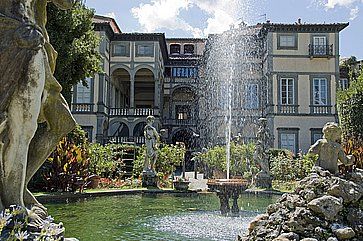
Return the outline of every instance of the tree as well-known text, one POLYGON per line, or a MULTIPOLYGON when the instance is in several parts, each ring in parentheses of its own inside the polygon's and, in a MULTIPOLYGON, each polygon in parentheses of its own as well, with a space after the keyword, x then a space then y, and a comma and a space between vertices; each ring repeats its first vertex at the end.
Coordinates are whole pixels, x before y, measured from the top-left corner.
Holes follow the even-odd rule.
POLYGON ((94 30, 92 21, 94 14, 94 10, 88 9, 84 4, 77 2, 72 10, 59 10, 56 6, 51 3, 48 4, 47 11, 48 22, 46 27, 48 31, 51 43, 58 53, 57 66, 56 64, 55 76, 63 88, 62 93, 69 104, 71 101, 71 87, 80 82, 86 85, 85 78, 95 76, 93 75, 102 71, 100 65, 101 61, 101 57, 97 49, 99 48, 100 39, 94 30))
POLYGON ((363 71, 360 71, 360 76, 356 80, 352 80, 348 89, 339 92, 338 95, 338 100, 337 100, 340 124, 343 131, 343 143, 347 154, 353 154, 356 158, 356 165, 361 168, 363 168, 363 102, 363 71))

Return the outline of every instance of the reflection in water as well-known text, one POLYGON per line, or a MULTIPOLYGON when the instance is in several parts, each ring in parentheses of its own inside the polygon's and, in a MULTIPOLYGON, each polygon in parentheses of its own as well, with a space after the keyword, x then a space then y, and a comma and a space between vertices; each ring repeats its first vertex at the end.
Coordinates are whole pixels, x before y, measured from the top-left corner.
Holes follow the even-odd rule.
POLYGON ((82 241, 111 241, 115 240, 126 241, 152 241, 156 240, 173 241, 183 241, 234 240, 237 234, 244 231, 250 220, 260 212, 264 212, 267 206, 276 200, 276 197, 268 197, 249 195, 243 195, 238 202, 242 210, 242 216, 237 218, 219 216, 219 200, 215 194, 171 195, 159 194, 157 195, 133 195, 97 198, 70 203, 46 204, 49 214, 53 216, 57 222, 63 221, 66 231, 66 236, 78 238, 82 241), (189 211, 197 207, 198 211, 189 211))

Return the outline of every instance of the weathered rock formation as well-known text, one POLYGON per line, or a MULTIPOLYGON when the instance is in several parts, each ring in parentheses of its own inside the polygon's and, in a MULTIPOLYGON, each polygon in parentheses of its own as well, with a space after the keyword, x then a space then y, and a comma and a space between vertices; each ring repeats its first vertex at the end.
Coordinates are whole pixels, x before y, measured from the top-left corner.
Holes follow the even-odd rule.
POLYGON ((311 175, 300 181, 297 190, 291 194, 285 194, 279 199, 277 203, 269 206, 266 213, 257 217, 250 223, 248 234, 241 240, 248 241, 285 241, 289 240, 302 241, 334 241, 343 240, 358 241, 363 240, 363 170, 358 169, 343 176, 335 176, 319 167, 315 167, 311 175))

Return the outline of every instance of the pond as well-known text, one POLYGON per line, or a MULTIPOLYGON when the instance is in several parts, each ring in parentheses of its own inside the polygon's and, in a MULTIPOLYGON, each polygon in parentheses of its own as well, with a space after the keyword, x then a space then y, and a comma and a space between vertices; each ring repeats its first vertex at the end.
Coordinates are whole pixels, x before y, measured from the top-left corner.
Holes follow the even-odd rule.
POLYGON ((183 241, 222 241, 235 240, 236 236, 247 229, 248 223, 258 214, 264 212, 267 206, 277 200, 277 196, 266 196, 244 195, 238 200, 241 211, 241 217, 224 217, 219 214, 219 200, 215 194, 194 194, 188 195, 172 194, 145 194, 143 195, 132 195, 94 198, 65 204, 59 203, 46 205, 50 214, 54 217, 56 222, 63 222, 66 229, 66 236, 78 238, 82 241, 110 241, 114 240, 129 241, 154 240, 183 241))

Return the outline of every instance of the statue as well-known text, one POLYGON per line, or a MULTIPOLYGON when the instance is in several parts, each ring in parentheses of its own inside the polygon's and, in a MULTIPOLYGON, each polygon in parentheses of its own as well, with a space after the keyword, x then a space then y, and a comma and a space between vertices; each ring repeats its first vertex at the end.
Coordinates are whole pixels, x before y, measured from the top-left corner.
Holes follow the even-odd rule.
POLYGON ((269 160, 269 152, 270 142, 271 136, 267 127, 267 119, 265 118, 259 118, 260 126, 256 136, 257 138, 256 148, 254 154, 254 159, 257 163, 261 170, 254 176, 253 181, 253 182, 257 187, 270 188, 272 187, 272 180, 270 171, 269 160))
POLYGON ((345 155, 344 151, 340 143, 342 133, 340 128, 337 124, 332 122, 327 122, 323 128, 323 139, 319 139, 316 143, 311 146, 308 153, 317 154, 318 156, 318 160, 316 166, 322 167, 323 169, 327 170, 333 174, 339 174, 338 161, 345 165, 353 165, 355 158, 351 155, 345 155))
POLYGON ((2 0, 0 4, 0 125, 0 210, 13 205, 30 208, 37 207, 38 221, 46 215, 46 208, 39 203, 27 188, 28 183, 56 146, 60 139, 72 130, 75 126, 75 121, 70 112, 67 104, 61 93, 61 86, 53 76, 57 54, 49 42, 49 38, 45 28, 46 22, 46 8, 47 2, 52 2, 61 9, 70 9, 76 0, 2 0))
POLYGON ((155 165, 158 157, 157 153, 159 142, 160 137, 157 131, 153 125, 155 118, 154 116, 149 116, 145 119, 147 120, 147 124, 144 129, 145 143, 146 149, 144 165, 143 174, 143 186, 147 187, 150 186, 156 187, 157 185, 157 179, 155 171, 155 165))

